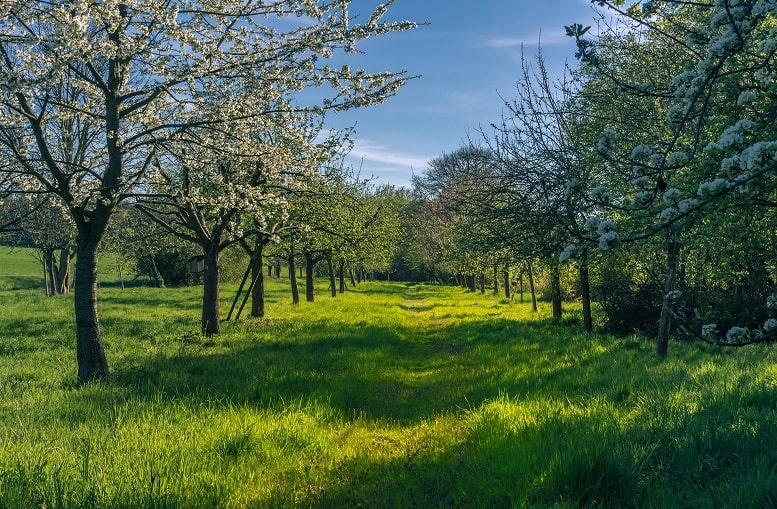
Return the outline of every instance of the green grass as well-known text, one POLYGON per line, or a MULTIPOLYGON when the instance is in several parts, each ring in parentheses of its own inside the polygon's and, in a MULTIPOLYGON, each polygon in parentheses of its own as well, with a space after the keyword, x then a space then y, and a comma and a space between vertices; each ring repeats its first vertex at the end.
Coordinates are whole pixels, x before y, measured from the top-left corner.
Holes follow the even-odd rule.
POLYGON ((39 287, 43 289, 42 272, 41 263, 34 250, 25 248, 16 248, 5 246, 0 246, 0 290, 6 290, 27 289, 39 287))
MULTIPOLYGON (((13 247, 0 245, 0 291, 44 288, 43 271, 39 253, 36 249, 13 247)), ((111 253, 105 253, 99 257, 98 274, 100 284, 108 286, 120 286, 120 278, 116 256, 111 253)), ((75 270, 73 258, 71 272, 75 270)), ((125 279, 129 276, 125 274, 125 279)))
MULTIPOLYGON (((726 353, 697 344, 672 343, 668 359, 656 359, 650 340, 581 333, 574 324, 575 309, 560 323, 553 322, 545 305, 534 315, 529 306, 448 287, 367 282, 332 300, 321 281, 316 302, 292 306, 286 280, 269 281, 268 317, 224 324, 222 335, 213 341, 198 334, 200 289, 101 288, 98 304, 113 374, 110 383, 76 384, 71 296, 45 298, 40 291, 0 291, 4 312, 0 317, 0 507, 204 507, 773 507, 777 500, 777 352, 765 345, 726 353)), ((235 287, 226 287, 223 293, 225 314, 235 287)))

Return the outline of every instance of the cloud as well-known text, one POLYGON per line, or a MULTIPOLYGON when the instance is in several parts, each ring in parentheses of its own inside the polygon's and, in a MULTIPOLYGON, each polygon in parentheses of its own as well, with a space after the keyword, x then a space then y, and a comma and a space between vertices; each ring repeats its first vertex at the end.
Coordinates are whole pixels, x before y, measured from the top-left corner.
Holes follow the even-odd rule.
POLYGON ((569 43, 571 40, 566 34, 563 29, 554 29, 556 30, 542 31, 533 36, 510 37, 495 37, 487 39, 483 42, 483 46, 488 48, 503 49, 519 49, 523 46, 528 47, 535 47, 539 44, 544 47, 545 46, 569 43))
POLYGON ((350 157, 363 160, 371 167, 376 163, 383 165, 387 165, 404 168, 404 169, 412 167, 417 168, 425 168, 431 157, 425 155, 405 153, 384 145, 370 141, 371 140, 358 139, 355 144, 349 155, 350 157))

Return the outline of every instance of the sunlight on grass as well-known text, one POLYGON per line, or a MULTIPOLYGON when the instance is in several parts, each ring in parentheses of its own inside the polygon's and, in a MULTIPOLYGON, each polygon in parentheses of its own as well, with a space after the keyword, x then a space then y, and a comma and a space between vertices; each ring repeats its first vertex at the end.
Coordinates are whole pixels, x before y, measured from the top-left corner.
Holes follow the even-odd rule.
MULTIPOLYGON (((530 305, 467 292, 459 288, 379 282, 363 283, 334 298, 326 294, 326 282, 320 281, 316 302, 292 305, 286 280, 269 280, 267 317, 226 323, 218 339, 199 334, 199 289, 100 288, 99 305, 113 377, 109 383, 76 384, 71 297, 46 298, 41 291, 0 291, 7 312, 0 317, 0 507, 236 507, 682 507, 769 506, 777 500, 777 447, 777 352, 767 345, 727 353, 698 344, 673 343, 669 359, 657 359, 648 339, 582 333, 573 320, 553 322, 546 302, 533 314, 530 305)), ((227 285, 223 295, 226 309, 236 289, 227 285)))

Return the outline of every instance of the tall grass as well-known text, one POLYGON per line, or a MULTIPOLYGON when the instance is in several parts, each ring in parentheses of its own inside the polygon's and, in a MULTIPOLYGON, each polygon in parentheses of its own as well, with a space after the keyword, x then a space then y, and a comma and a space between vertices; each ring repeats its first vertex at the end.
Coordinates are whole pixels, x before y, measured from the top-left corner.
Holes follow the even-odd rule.
MULTIPOLYGON (((321 282, 316 302, 292 306, 285 279, 268 281, 268 317, 224 324, 224 333, 213 341, 198 334, 200 289, 101 288, 99 306, 113 377, 109 383, 76 384, 71 297, 45 298, 40 291, 0 291, 4 311, 0 316, 0 507, 444 507, 771 507, 777 503, 777 354, 769 346, 726 352, 695 344, 673 343, 667 360, 655 358, 650 340, 581 333, 572 319, 554 323, 546 306, 532 314, 530 306, 465 292, 459 288, 384 282, 364 283, 332 299, 321 282)), ((235 289, 227 286, 223 297, 230 300, 235 289)))

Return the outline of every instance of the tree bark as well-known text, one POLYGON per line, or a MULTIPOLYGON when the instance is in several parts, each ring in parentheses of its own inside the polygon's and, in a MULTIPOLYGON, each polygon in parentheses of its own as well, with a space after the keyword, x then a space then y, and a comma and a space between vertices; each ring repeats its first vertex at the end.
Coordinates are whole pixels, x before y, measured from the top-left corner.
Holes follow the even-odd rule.
POLYGON ((493 270, 494 276, 493 281, 494 279, 494 294, 495 296, 499 294, 498 270, 498 266, 494 265, 493 270))
POLYGON ((331 296, 336 298, 337 294, 337 287, 336 276, 335 272, 334 265, 331 254, 326 257, 328 271, 329 275, 330 286, 331 296))
POLYGON ((579 261, 579 274, 581 290, 583 322, 583 328, 585 332, 592 332, 592 314, 591 309, 590 286, 589 270, 587 261, 587 257, 585 253, 583 253, 579 261))
POLYGON ((48 248, 43 250, 43 256, 45 271, 48 277, 46 285, 50 290, 47 295, 53 296, 58 294, 57 273, 57 269, 55 259, 54 249, 48 248))
POLYGON ((551 288, 552 316, 554 320, 561 320, 563 312, 562 309, 562 303, 559 262, 551 260, 550 270, 551 288))
MULTIPOLYGON (((60 258, 57 276, 57 289, 60 294, 68 294, 70 290, 70 282, 72 250, 70 245, 60 250, 60 258)), ((122 284, 123 286, 123 279, 122 284)))
POLYGON ((311 252, 304 252, 305 262, 306 292, 306 302, 314 302, 315 298, 315 269, 316 261, 311 252))
POLYGON ((345 265, 346 263, 345 259, 340 259, 338 267, 339 289, 339 293, 345 293, 346 288, 345 271, 345 265))
POLYGON ((674 292, 676 285, 676 278, 679 259, 680 243, 671 233, 667 241, 667 251, 666 276, 663 301, 660 316, 656 347, 656 353, 662 357, 666 356, 668 348, 668 344, 671 327, 671 321, 674 310, 674 292))
POLYGON ((220 258, 221 253, 218 239, 212 239, 204 253, 203 292, 202 321, 202 331, 206 336, 210 336, 220 334, 220 288, 219 284, 220 258))
POLYGON ((503 275, 503 282, 505 297, 507 299, 509 299, 511 295, 511 285, 509 269, 506 266, 503 275))
POLYGON ((484 272, 480 272, 480 291, 481 295, 485 295, 485 289, 486 277, 484 272))
POLYGON ((48 274, 47 263, 44 256, 41 261, 43 270, 43 278, 45 290, 45 295, 48 297, 52 295, 51 292, 48 274))
POLYGON ((100 329, 97 310, 97 255, 98 247, 97 243, 91 242, 79 235, 75 268, 74 301, 76 328, 76 352, 78 367, 78 380, 83 383, 99 379, 109 379, 109 370, 100 329))
POLYGON ((251 268, 253 283, 251 294, 252 303, 250 316, 260 318, 265 316, 265 295, 264 274, 262 270, 263 252, 264 242, 259 234, 255 241, 254 248, 251 259, 251 268))
POLYGON ((299 292, 297 280, 296 268, 295 259, 295 254, 292 246, 289 255, 288 260, 289 272, 289 276, 292 294, 292 300, 293 304, 299 304, 300 302, 299 292))
POLYGON ((534 282, 533 271, 531 264, 529 262, 527 273, 528 271, 528 276, 531 295, 532 301, 532 311, 536 313, 538 309, 537 304, 537 300, 534 282))

